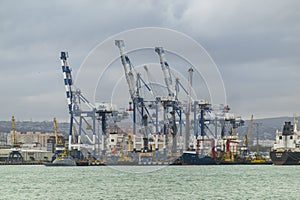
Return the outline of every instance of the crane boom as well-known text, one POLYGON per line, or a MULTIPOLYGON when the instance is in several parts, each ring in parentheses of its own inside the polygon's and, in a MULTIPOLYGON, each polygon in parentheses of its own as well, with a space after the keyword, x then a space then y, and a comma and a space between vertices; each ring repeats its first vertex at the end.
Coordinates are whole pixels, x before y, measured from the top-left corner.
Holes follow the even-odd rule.
POLYGON ((169 65, 165 60, 164 57, 164 51, 163 47, 155 47, 155 52, 158 53, 160 60, 160 62, 164 77, 164 80, 168 91, 168 95, 173 97, 174 95, 174 93, 171 88, 172 84, 172 79, 170 70, 169 65))
POLYGON ((115 40, 115 44, 119 49, 121 57, 121 60, 125 73, 126 80, 129 88, 129 92, 132 99, 135 97, 135 83, 136 83, 133 71, 133 68, 129 58, 125 53, 125 44, 123 40, 115 40))
POLYGON ((252 127, 253 123, 253 115, 251 115, 251 117, 248 128, 247 135, 245 135, 244 143, 243 146, 248 147, 248 145, 250 137, 252 127))
POLYGON ((15 126, 15 119, 13 115, 12 117, 11 124, 12 122, 11 127, 11 128, 13 135, 13 147, 19 147, 19 145, 17 141, 16 133, 15 126))
POLYGON ((55 138, 56 145, 59 143, 57 129, 57 125, 56 118, 54 118, 53 122, 53 126, 54 130, 55 138))
POLYGON ((74 119, 73 112, 73 96, 72 87, 73 83, 72 79, 71 70, 69 66, 67 61, 68 53, 66 52, 61 52, 61 62, 63 74, 65 87, 66 94, 69 111, 70 116, 70 120, 69 137, 69 150, 71 150, 71 141, 72 133, 73 117, 74 119))
POLYGON ((72 110, 72 87, 73 83, 71 74, 71 70, 69 66, 67 61, 68 53, 66 52, 61 52, 61 59, 62 71, 63 71, 65 87, 67 100, 69 111, 71 114, 72 110))
POLYGON ((144 65, 144 69, 146 72, 149 84, 150 90, 150 92, 154 98, 158 95, 157 94, 154 88, 153 84, 150 80, 150 73, 148 69, 147 65, 144 65))

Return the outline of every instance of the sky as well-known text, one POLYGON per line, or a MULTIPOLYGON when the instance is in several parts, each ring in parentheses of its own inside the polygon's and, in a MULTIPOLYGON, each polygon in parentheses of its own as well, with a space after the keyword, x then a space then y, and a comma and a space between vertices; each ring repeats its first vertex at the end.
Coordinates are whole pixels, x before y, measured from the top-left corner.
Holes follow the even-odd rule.
MULTIPOLYGON (((115 0, 105 1, 87 0, 83 1, 61 0, 48 1, 28 0, 24 1, 10 0, 0 0, 0 59, 1 63, 0 74, 0 120, 9 120, 13 114, 17 120, 50 121, 55 117, 61 121, 68 121, 68 113, 60 61, 60 51, 69 51, 69 62, 76 83, 77 73, 81 72, 85 62, 95 48, 109 38, 122 32, 137 28, 154 27, 173 30, 181 33, 191 38, 200 44, 207 52, 219 70, 226 91, 226 102, 234 112, 246 119, 253 114, 255 118, 289 116, 300 113, 300 90, 298 86, 300 81, 300 22, 300 2, 295 0, 236 1, 232 0, 224 1, 220 0, 208 1, 189 0, 141 1, 135 0, 119 1, 115 0)), ((81 90, 89 96, 90 90, 81 90)), ((113 53, 118 55, 118 50, 113 53)), ((78 84, 83 81, 78 79, 78 84)), ((89 77, 85 82, 89 83, 89 77)))

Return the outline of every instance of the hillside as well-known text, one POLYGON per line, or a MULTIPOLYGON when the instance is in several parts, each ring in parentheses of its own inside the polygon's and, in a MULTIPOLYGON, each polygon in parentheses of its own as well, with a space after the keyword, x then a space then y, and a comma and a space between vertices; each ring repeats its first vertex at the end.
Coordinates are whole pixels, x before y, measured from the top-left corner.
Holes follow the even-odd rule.
MULTIPOLYGON (((53 122, 51 121, 36 122, 32 121, 16 121, 15 123, 15 127, 18 132, 24 133, 30 131, 35 132, 39 132, 43 133, 48 132, 53 132, 53 122)), ((11 121, 0 121, 0 132, 2 132, 7 133, 11 131, 11 121)), ((57 123, 57 131, 60 133, 68 134, 69 127, 68 123, 57 123)))
MULTIPOLYGON (((255 138, 256 138, 258 132, 258 134, 259 139, 266 139, 275 140, 275 134, 276 130, 280 130, 281 131, 283 127, 285 121, 291 121, 293 124, 293 117, 278 117, 276 118, 253 119, 253 125, 251 131, 250 137, 250 141, 251 141, 255 138)), ((249 124, 249 120, 246 120, 244 126, 237 129, 237 131, 241 137, 247 134, 249 124)))
MULTIPOLYGON (((285 121, 293 121, 293 117, 278 117, 276 118, 255 119, 253 122, 253 125, 250 136, 250 142, 255 139, 258 131, 259 139, 266 139, 275 140, 275 133, 277 129, 282 130, 283 125, 285 121), (259 124, 257 132, 256 122, 259 124)), ((53 122, 51 121, 36 122, 30 121, 16 121, 16 130, 22 133, 28 132, 28 131, 45 133, 46 132, 53 132, 53 122)), ((6 133, 10 132, 11 128, 11 121, 0 121, 0 133, 6 133)), ((59 133, 63 133, 66 137, 69 132, 69 123, 57 123, 57 128, 59 133)), ((246 120, 244 126, 238 128, 235 132, 239 134, 240 137, 243 137, 247 132, 249 124, 249 120, 246 120)))

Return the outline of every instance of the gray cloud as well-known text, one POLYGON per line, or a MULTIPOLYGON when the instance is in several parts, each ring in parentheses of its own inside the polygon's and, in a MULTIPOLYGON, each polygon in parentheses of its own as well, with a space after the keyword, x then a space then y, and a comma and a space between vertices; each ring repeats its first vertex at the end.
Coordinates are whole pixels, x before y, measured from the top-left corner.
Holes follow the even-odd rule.
POLYGON ((223 78, 227 92, 228 102, 237 113, 248 116, 253 113, 261 117, 272 116, 292 115, 300 105, 300 92, 297 86, 300 74, 299 70, 300 26, 298 22, 300 18, 300 3, 296 1, 253 1, 249 2, 229 1, 118 1, 46 1, 29 1, 0 1, 0 8, 0 59, 1 63, 0 84, 0 91, 3 96, 0 100, 1 109, 0 120, 9 120, 12 114, 21 120, 50 120, 55 116, 62 120, 68 120, 63 81, 60 66, 59 55, 61 50, 68 50, 70 54, 70 64, 75 75, 84 59, 93 48, 108 37, 121 31, 133 28, 148 26, 171 28, 189 35, 204 46, 210 54, 218 66, 223 78))

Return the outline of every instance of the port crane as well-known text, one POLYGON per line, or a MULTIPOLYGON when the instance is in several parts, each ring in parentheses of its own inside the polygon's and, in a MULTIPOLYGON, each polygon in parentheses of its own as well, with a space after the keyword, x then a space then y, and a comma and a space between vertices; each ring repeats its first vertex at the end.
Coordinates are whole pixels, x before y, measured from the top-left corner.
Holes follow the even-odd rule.
POLYGON ((64 146, 63 142, 61 138, 59 138, 57 128, 57 122, 55 117, 53 120, 53 128, 55 136, 55 140, 56 148, 59 147, 64 147, 64 146))
MULTIPOLYGON (((182 140, 182 108, 178 100, 178 95, 179 89, 182 85, 177 77, 175 80, 175 86, 173 83, 170 68, 168 62, 164 58, 164 49, 161 47, 157 47, 153 50, 159 55, 159 59, 164 77, 164 81, 168 92, 168 96, 157 96, 157 93, 153 90, 153 86, 151 83, 148 85, 141 77, 140 73, 136 72, 128 56, 125 52, 125 45, 123 40, 116 40, 115 44, 119 49, 122 64, 124 69, 126 81, 129 88, 129 93, 132 100, 133 108, 133 150, 136 151, 136 146, 137 118, 141 119, 142 131, 144 136, 142 146, 142 148, 148 148, 148 134, 152 135, 151 129, 148 123, 148 121, 155 125, 155 149, 158 153, 158 138, 161 132, 160 127, 160 123, 162 122, 163 141, 164 141, 163 145, 164 155, 166 155, 168 138, 167 137, 168 133, 171 133, 173 139, 172 148, 172 152, 176 152, 177 148, 177 135, 178 131, 182 140), (141 86, 144 85, 154 98, 154 100, 147 101, 141 96, 140 91, 141 86), (155 106, 155 122, 150 114, 146 104, 149 103, 155 106), (160 122, 158 118, 159 109, 162 105, 163 109, 163 118, 160 122), (177 126, 177 121, 179 121, 179 129, 177 126), (179 115, 179 120, 175 117, 179 115)), ((149 78, 149 71, 146 65, 144 68, 149 78)))
POLYGON ((125 45, 123 40, 115 40, 115 45, 119 48, 121 61, 122 63, 125 74, 126 81, 129 89, 129 93, 132 100, 133 108, 131 109, 133 112, 133 152, 136 152, 136 108, 138 103, 140 103, 141 99, 135 96, 135 79, 132 64, 131 66, 131 62, 129 58, 125 53, 125 45))
MULTIPOLYGON (((176 109, 176 111, 170 109, 170 110, 169 114, 167 111, 167 121, 169 122, 169 126, 167 130, 169 129, 173 136, 177 136, 173 133, 178 133, 179 131, 179 145, 178 147, 182 153, 183 149, 187 149, 187 144, 185 148, 183 142, 183 137, 182 133, 183 127, 182 113, 186 114, 188 113, 185 113, 187 109, 186 108, 184 113, 184 107, 181 103, 178 98, 179 93, 179 89, 182 88, 185 93, 189 96, 189 91, 185 89, 185 88, 179 79, 179 78, 175 77, 175 85, 174 100, 177 104, 176 109), (176 113, 179 117, 179 119, 176 118, 176 113), (179 123, 179 127, 178 129, 178 125, 179 123)), ((147 67, 148 66, 144 66, 148 79, 148 81, 152 91, 153 91, 152 96, 158 101, 157 106, 158 104, 160 108, 164 107, 163 103, 167 102, 165 101, 172 98, 159 97, 156 92, 152 82, 150 80, 150 73, 147 67)), ((177 138, 172 138, 174 139, 172 145, 173 153, 177 147, 176 141, 177 143, 177 138)), ((168 73, 166 74, 172 74, 170 73, 172 72, 168 73)), ((164 124, 164 120, 162 124, 164 124)), ((185 141, 189 141, 189 138, 188 140, 185 141)))
POLYGON ((132 101, 133 109, 132 107, 133 115, 133 152, 136 152, 136 146, 137 128, 136 126, 138 121, 137 118, 141 119, 140 123, 142 126, 143 139, 142 146, 142 151, 145 152, 149 151, 148 146, 149 138, 149 134, 152 134, 152 132, 148 125, 148 121, 154 124, 154 121, 146 105, 148 103, 152 104, 154 102, 146 102, 139 92, 143 84, 147 89, 150 93, 152 90, 141 77, 140 73, 135 72, 134 68, 128 56, 125 52, 125 44, 123 40, 115 40, 115 45, 119 48, 121 62, 123 66, 125 74, 126 81, 129 88, 129 93, 132 101))
MULTIPOLYGON (((150 75, 147 66, 144 66, 150 85, 149 90, 155 99, 154 104, 155 102, 155 122, 153 122, 147 108, 145 98, 142 97, 140 93, 141 84, 147 85, 143 80, 140 73, 136 72, 129 58, 125 52, 124 40, 116 40, 115 44, 119 49, 124 70, 127 84, 129 88, 129 93, 132 100, 133 108, 133 148, 136 152, 136 135, 137 129, 136 124, 141 124, 141 129, 144 135, 144 146, 147 145, 146 135, 148 135, 148 131, 151 130, 151 124, 147 123, 150 121, 155 125, 156 138, 155 136, 155 148, 158 153, 158 137, 162 132, 163 142, 163 151, 165 156, 170 144, 167 135, 172 134, 172 153, 177 152, 177 135, 180 134, 180 143, 182 146, 182 113, 186 114, 186 127, 185 144, 181 148, 189 149, 190 131, 192 125, 190 122, 190 116, 192 111, 194 115, 193 120, 194 137, 193 135, 193 149, 201 150, 201 154, 203 154, 203 142, 210 141, 213 149, 217 144, 207 136, 206 131, 212 120, 205 116, 213 111, 209 102, 203 99, 197 100, 192 100, 192 83, 193 69, 192 67, 188 70, 189 74, 188 90, 185 90, 179 79, 179 78, 172 76, 170 65, 168 63, 165 58, 165 50, 161 47, 155 47, 154 50, 159 56, 159 61, 163 75, 164 84, 167 91, 167 96, 158 96, 156 92, 153 89, 153 85, 149 80, 150 75), (179 99, 179 88, 182 87, 188 96, 188 101, 187 105, 183 104, 179 99), (162 115, 158 115, 159 106, 162 108, 162 115), (137 120, 138 116, 141 121, 137 120), (202 143, 200 147, 200 142, 202 143)), ((221 124, 221 137, 224 141, 231 140, 236 137, 234 135, 234 129, 242 125, 243 121, 240 117, 236 117, 228 113, 229 107, 225 106, 219 118, 216 114, 215 121, 216 131, 218 128, 218 124, 221 124), (231 134, 225 140, 224 138, 226 131, 227 131, 231 134), (226 126, 230 126, 230 130, 226 130, 226 126)), ((217 130, 214 136, 217 137, 217 130)))
POLYGON ((193 73, 194 71, 192 67, 190 67, 188 71, 189 76, 188 77, 188 94, 187 92, 188 97, 187 108, 186 108, 184 113, 186 118, 185 134, 184 143, 184 149, 187 150, 189 149, 190 137, 190 126, 191 128, 190 119, 191 108, 192 100, 192 85, 193 73))
POLYGON ((166 153, 167 138, 167 132, 171 132, 172 136, 172 153, 176 153, 177 149, 177 137, 178 128, 176 124, 177 119, 176 118, 176 113, 179 118, 180 128, 180 136, 182 136, 182 131, 181 133, 182 127, 182 108, 178 99, 178 95, 180 83, 178 78, 175 79, 175 85, 173 85, 173 81, 169 64, 168 63, 165 59, 165 52, 163 48, 164 47, 155 47, 155 52, 158 54, 160 63, 164 78, 165 85, 167 89, 168 93, 168 96, 160 98, 160 103, 162 104, 163 108, 163 118, 164 124, 163 123, 164 142, 165 140, 164 147, 164 153, 166 153), (169 118, 168 115, 172 115, 169 118))
POLYGON ((20 146, 18 143, 16 135, 15 123, 15 119, 13 115, 11 121, 12 122, 11 129, 12 129, 13 137, 13 147, 15 148, 19 148, 20 146))
POLYGON ((73 99, 72 88, 73 82, 70 68, 67 61, 68 53, 66 52, 61 52, 61 62, 62 70, 64 78, 64 81, 66 93, 67 102, 70 116, 70 120, 69 135, 69 140, 68 146, 70 151, 71 150, 72 142, 72 134, 73 118, 74 114, 73 113, 73 105, 72 103, 73 99))
POLYGON ((209 101, 202 99, 200 100, 196 100, 193 102, 194 122, 194 134, 193 149, 196 149, 196 151, 199 151, 199 146, 200 148, 201 147, 200 151, 201 150, 200 154, 203 155, 203 143, 205 140, 206 133, 205 130, 206 126, 205 124, 207 120, 205 119, 205 115, 210 112, 211 112, 211 105, 209 101), (199 127, 200 129, 200 136, 199 133, 199 127), (200 141, 202 145, 200 146, 200 141))
POLYGON ((249 144, 250 136, 253 124, 253 115, 251 115, 251 116, 248 127, 247 132, 247 133, 244 137, 243 146, 241 148, 241 153, 243 157, 247 157, 249 154, 249 144))
MULTIPOLYGON (((89 101, 82 93, 79 89, 73 90, 73 82, 72 78, 71 69, 68 64, 67 57, 68 59, 68 52, 61 52, 61 63, 64 80, 67 101, 70 118, 69 136, 68 143, 68 148, 71 152, 72 148, 77 149, 80 151, 81 147, 92 148, 95 156, 96 146, 96 125, 97 111, 96 106, 89 102, 89 101), (78 128, 78 134, 77 145, 72 141, 73 129, 74 122, 78 128), (82 133, 85 135, 89 145, 84 145, 81 137, 82 133), (93 122, 91 126, 88 121, 93 122), (87 129, 84 127, 90 127, 87 129), (83 107, 84 104, 85 110, 83 107), (89 137, 92 136, 92 138, 89 137)), ((102 135, 102 143, 104 143, 105 132, 102 135)), ((102 151, 104 151, 104 146, 102 146, 102 151)))
POLYGON ((8 159, 7 157, 7 162, 11 163, 12 162, 23 162, 23 157, 21 153, 19 151, 20 145, 17 140, 15 124, 15 120, 14 116, 12 116, 11 123, 11 132, 13 135, 13 146, 12 144, 13 149, 12 150, 9 154, 8 159))
POLYGON ((61 138, 59 138, 57 130, 57 122, 55 117, 53 120, 53 127, 55 138, 55 150, 51 160, 52 162, 57 158, 64 152, 65 148, 65 147, 61 138))
POLYGON ((163 70, 164 81, 168 91, 168 96, 170 97, 174 97, 174 91, 172 89, 172 78, 170 68, 168 62, 164 59, 165 53, 163 47, 155 47, 155 51, 159 56, 159 58, 161 66, 162 72, 163 70))
POLYGON ((101 149, 101 156, 104 156, 106 149, 105 140, 106 142, 106 134, 107 120, 111 117, 115 119, 118 115, 118 111, 114 110, 113 106, 103 103, 97 103, 93 104, 84 96, 80 89, 74 87, 73 82, 72 75, 72 71, 68 63, 68 52, 61 52, 61 67, 63 75, 66 95, 69 114, 70 116, 69 134, 68 141, 68 151, 76 155, 77 158, 81 157, 81 148, 85 148, 93 151, 93 156, 96 157, 96 152, 100 152, 95 148, 101 149), (100 129, 96 130, 96 121, 102 124, 101 130, 102 135, 97 137, 96 134, 100 129), (86 137, 82 137, 83 134, 86 137), (75 132, 77 134, 75 137, 75 132))
POLYGON ((125 44, 123 40, 115 40, 115 45, 119 48, 121 59, 122 64, 124 69, 126 81, 129 88, 129 93, 132 99, 134 99, 136 96, 135 83, 136 85, 134 74, 133 67, 129 58, 125 53, 125 44))
POLYGON ((156 98, 157 94, 156 90, 154 88, 153 84, 150 80, 150 73, 148 69, 147 65, 144 65, 144 69, 147 75, 150 89, 152 90, 150 91, 153 97, 156 98))

